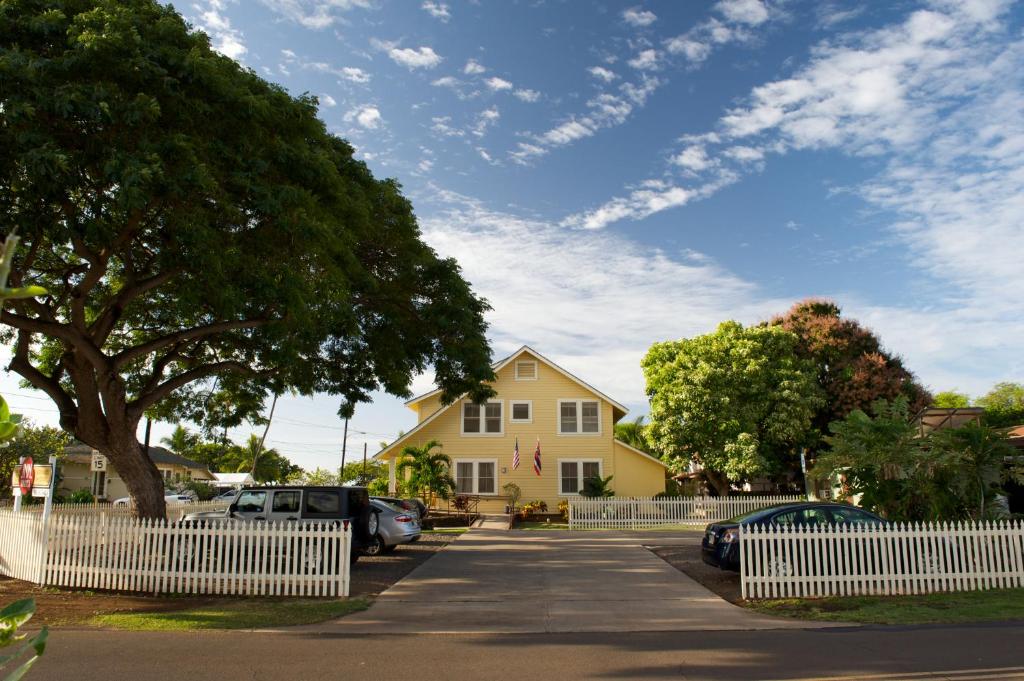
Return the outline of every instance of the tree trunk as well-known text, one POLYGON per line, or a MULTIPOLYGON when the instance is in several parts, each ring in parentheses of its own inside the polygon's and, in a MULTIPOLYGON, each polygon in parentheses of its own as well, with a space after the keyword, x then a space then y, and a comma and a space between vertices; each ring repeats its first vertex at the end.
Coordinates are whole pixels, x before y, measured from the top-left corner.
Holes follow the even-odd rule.
POLYGON ((163 479, 155 465, 144 450, 134 431, 118 432, 111 431, 107 447, 101 449, 101 453, 107 456, 126 486, 135 503, 134 514, 140 518, 163 519, 166 514, 163 479))
POLYGON ((723 497, 729 496, 730 488, 730 482, 724 474, 704 468, 703 472, 705 477, 715 490, 718 496, 723 497))

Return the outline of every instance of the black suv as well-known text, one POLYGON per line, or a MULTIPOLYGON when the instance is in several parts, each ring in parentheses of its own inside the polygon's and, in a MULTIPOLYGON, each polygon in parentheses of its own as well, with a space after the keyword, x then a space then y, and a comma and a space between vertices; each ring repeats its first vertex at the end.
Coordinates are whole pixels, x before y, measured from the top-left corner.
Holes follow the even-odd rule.
POLYGON ((341 523, 347 521, 352 528, 353 553, 366 547, 376 535, 378 528, 378 511, 370 504, 370 497, 366 488, 345 486, 322 487, 282 485, 278 486, 242 487, 225 511, 198 512, 186 515, 181 520, 185 523, 229 519, 252 521, 298 521, 312 523, 341 523))

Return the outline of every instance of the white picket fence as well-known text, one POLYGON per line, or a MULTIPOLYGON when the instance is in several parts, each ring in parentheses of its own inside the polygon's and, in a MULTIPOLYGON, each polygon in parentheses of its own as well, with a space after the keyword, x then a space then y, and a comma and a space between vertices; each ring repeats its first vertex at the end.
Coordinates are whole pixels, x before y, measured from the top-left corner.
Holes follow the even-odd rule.
MULTIPOLYGON (((127 517, 133 515, 133 509, 128 505, 116 505, 105 503, 76 504, 66 503, 52 505, 52 513, 64 516, 98 516, 102 515, 127 517)), ((206 501, 202 502, 178 503, 167 502, 166 507, 166 517, 170 520, 178 520, 186 514, 198 512, 225 510, 230 503, 226 501, 206 501)), ((28 513, 42 513, 44 507, 42 503, 22 505, 22 511, 28 513)), ((9 510, 9 506, 0 511, 9 510)))
POLYGON ((86 516, 52 516, 46 524, 41 515, 0 511, 0 573, 45 585, 138 592, 243 595, 343 597, 349 595, 352 530, 325 523, 262 523, 219 520, 199 525, 102 515, 86 516))
POLYGON ((1019 521, 900 524, 881 526, 842 526, 742 527, 739 538, 741 591, 744 598, 769 598, 915 594, 946 591, 965 591, 1024 586, 1024 525, 1019 521))
POLYGON ((569 502, 569 530, 606 529, 646 529, 669 525, 702 525, 731 518, 737 515, 773 505, 806 501, 806 497, 794 495, 786 496, 771 496, 713 497, 670 497, 574 499, 569 502))

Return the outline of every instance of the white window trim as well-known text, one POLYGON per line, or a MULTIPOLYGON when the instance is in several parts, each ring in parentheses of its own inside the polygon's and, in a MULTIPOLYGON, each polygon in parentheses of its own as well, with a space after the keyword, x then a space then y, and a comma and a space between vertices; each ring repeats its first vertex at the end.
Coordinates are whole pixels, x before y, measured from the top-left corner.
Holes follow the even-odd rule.
POLYGON ((539 363, 535 360, 524 360, 516 359, 514 363, 514 380, 519 381, 534 381, 538 380, 539 372, 539 363), (519 374, 519 367, 520 363, 532 363, 534 366, 534 375, 531 377, 521 377, 519 374))
POLYGON ((509 411, 508 409, 509 417, 509 423, 518 424, 529 424, 533 423, 533 400, 509 400, 509 411), (529 419, 516 419, 514 416, 514 407, 518 404, 526 404, 529 408, 529 419))
POLYGON ((603 428, 602 400, 595 398, 561 398, 557 400, 557 412, 556 435, 570 437, 589 437, 602 436, 603 428), (596 402, 598 406, 598 430, 595 432, 582 432, 582 402, 596 402), (577 432, 562 432, 562 416, 561 405, 564 403, 576 403, 577 425, 577 432))
POLYGON ((452 470, 453 476, 456 480, 456 495, 461 494, 470 494, 478 496, 498 496, 498 490, 501 489, 499 482, 500 471, 498 467, 498 459, 494 458, 452 458, 453 469, 452 470), (479 485, 479 463, 492 463, 494 467, 494 492, 486 493, 482 493, 478 491, 479 485), (458 492, 458 487, 457 472, 459 463, 469 463, 473 464, 473 472, 472 476, 473 484, 473 492, 458 492))
POLYGON ((573 493, 566 493, 562 491, 562 463, 576 463, 578 466, 578 472, 580 488, 582 490, 583 477, 583 464, 588 463, 597 462, 599 466, 599 476, 604 479, 603 459, 597 458, 557 458, 557 496, 562 497, 580 497, 579 492, 573 493))
POLYGON ((499 420, 500 431, 495 433, 483 432, 486 427, 485 420, 485 410, 481 409, 481 432, 465 432, 465 426, 464 405, 469 404, 475 404, 470 400, 464 400, 461 404, 459 414, 460 435, 466 437, 503 437, 505 433, 504 428, 504 420, 505 414, 504 401, 500 399, 492 399, 487 402, 501 404, 501 416, 499 420))

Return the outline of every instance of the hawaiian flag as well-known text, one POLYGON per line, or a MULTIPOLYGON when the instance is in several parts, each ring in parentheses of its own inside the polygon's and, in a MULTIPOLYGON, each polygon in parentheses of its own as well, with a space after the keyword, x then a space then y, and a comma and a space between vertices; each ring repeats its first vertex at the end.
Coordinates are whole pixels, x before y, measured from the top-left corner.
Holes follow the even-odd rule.
POLYGON ((518 442, 517 436, 515 440, 515 445, 513 455, 513 461, 512 465, 513 469, 517 469, 520 464, 520 458, 518 442))
POLYGON ((533 468, 535 473, 539 476, 541 475, 542 466, 541 461, 541 452, 540 443, 538 438, 536 447, 534 455, 533 468))

